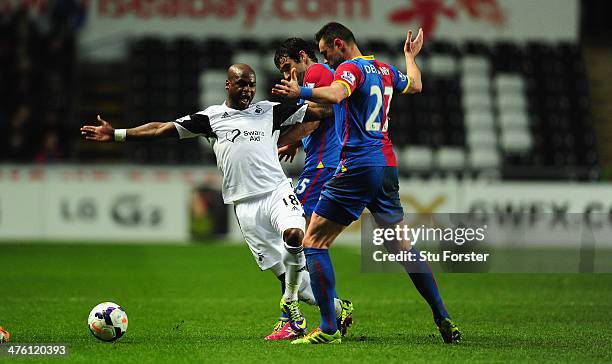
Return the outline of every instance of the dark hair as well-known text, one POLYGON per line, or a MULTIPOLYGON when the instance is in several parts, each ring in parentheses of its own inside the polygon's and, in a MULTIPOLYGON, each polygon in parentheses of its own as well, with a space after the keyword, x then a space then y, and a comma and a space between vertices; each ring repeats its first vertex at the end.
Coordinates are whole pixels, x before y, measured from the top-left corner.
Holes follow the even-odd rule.
POLYGON ((315 38, 316 42, 320 42, 321 39, 324 39, 325 43, 330 47, 336 37, 348 43, 355 43, 356 45, 356 40, 352 32, 345 26, 339 23, 335 22, 330 22, 325 25, 316 33, 315 38))
POLYGON ((279 45, 275 53, 274 60, 276 66, 279 67, 281 59, 288 57, 292 59, 297 62, 301 61, 300 60, 300 56, 299 54, 302 49, 313 62, 317 62, 317 58, 315 54, 314 47, 312 43, 308 42, 301 38, 288 38, 279 45))

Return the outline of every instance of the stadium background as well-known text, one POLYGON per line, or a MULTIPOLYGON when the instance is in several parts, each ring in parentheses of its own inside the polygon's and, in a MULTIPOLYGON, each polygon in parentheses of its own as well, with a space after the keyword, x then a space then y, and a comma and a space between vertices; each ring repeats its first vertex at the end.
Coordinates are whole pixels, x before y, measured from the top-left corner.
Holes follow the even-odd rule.
MULTIPOLYGON (((585 0, 332 0, 185 1, 71 0, 7 0, 0 2, 0 261, 6 276, 0 286, 0 326, 42 310, 28 307, 28 302, 59 304, 55 294, 78 297, 66 306, 77 313, 107 298, 132 303, 132 312, 155 300, 143 282, 150 273, 169 291, 206 301, 210 294, 225 295, 219 286, 192 297, 190 287, 179 286, 190 281, 188 265, 198 266, 197 274, 208 275, 203 264, 228 274, 210 255, 214 252, 240 262, 238 271, 257 272, 244 246, 226 247, 242 241, 232 211, 221 203, 220 180, 209 145, 198 140, 100 145, 83 141, 78 130, 83 123, 93 123, 98 113, 117 127, 131 127, 141 122, 171 120, 224 100, 225 69, 232 62, 250 63, 258 72, 258 99, 269 98, 271 86, 279 77, 272 58, 277 42, 292 35, 309 39, 322 24, 336 19, 352 28, 363 52, 403 67, 401 50, 407 29, 423 26, 427 38, 418 62, 423 70, 424 93, 393 99, 390 129, 400 166, 402 202, 407 211, 421 214, 478 211, 494 214, 547 212, 607 214, 612 211, 612 109, 612 30, 605 14, 605 1, 585 0), (107 265, 117 280, 135 272, 123 289, 100 288, 102 294, 84 293, 93 279, 103 279, 104 273, 82 262, 88 259, 103 260, 107 256, 115 257, 107 265), (163 278, 158 266, 169 267, 177 279, 163 278), (174 250, 150 244, 181 245, 174 250)), ((505 277, 471 277, 472 286, 451 275, 441 278, 450 301, 481 293, 479 286, 493 285, 515 291, 540 292, 549 299, 574 302, 548 317, 525 318, 534 324, 592 308, 610 311, 610 304, 599 307, 602 298, 609 301, 609 276, 505 277)), ((350 268, 337 268, 340 279, 358 273, 359 224, 342 235, 337 253, 350 268)), ((594 311, 577 330, 603 347, 611 331, 596 324, 594 311)), ((496 314, 493 299, 481 303, 491 311, 457 303, 458 311, 482 320, 496 314)), ((28 329, 14 335, 24 341, 56 339, 49 329, 28 329)), ((252 290, 245 295, 275 294, 266 278, 257 276, 252 290)), ((498 359, 536 360, 538 353, 508 351, 498 359)), ((610 360, 603 350, 591 352, 580 344, 576 353, 594 360, 610 360)), ((493 337, 472 358, 487 361, 498 337, 493 337)), ((273 316, 274 299, 260 299, 260 312, 273 316)), ((376 278, 360 276, 375 291, 388 289, 376 278)), ((541 344, 541 335, 533 340, 513 338, 519 347, 541 344)), ((301 172, 300 155, 297 163, 283 165, 292 177, 301 172)), ((428 327, 426 318, 406 335, 418 335, 418 327, 428 327)), ((380 309, 363 295, 363 308, 380 309)), ((380 303, 392 313, 397 302, 392 300, 380 303)), ((526 293, 535 310, 539 296, 526 293)), ((219 310, 215 305, 201 304, 200 309, 219 310)), ((252 359, 265 359, 265 352, 257 352, 252 359)), ((190 328, 199 336, 213 333, 190 328)), ((499 291, 495 293, 510 300, 510 293, 499 291)), ((567 351, 559 359, 575 359, 567 351)), ((481 333, 468 323, 474 337, 481 333)), ((380 350, 366 343, 370 353, 380 350)), ((203 278, 211 288, 215 281, 203 278)), ((556 327, 562 334, 568 325, 556 327)), ((360 291, 347 291, 360 298, 360 291)))

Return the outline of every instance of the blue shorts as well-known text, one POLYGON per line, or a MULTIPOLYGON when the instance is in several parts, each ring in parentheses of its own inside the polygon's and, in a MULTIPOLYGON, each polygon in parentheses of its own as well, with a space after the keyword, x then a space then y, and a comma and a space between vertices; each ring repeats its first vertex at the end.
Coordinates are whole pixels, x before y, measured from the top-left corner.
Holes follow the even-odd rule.
POLYGON ((397 167, 372 166, 357 168, 337 173, 324 187, 320 200, 315 209, 316 214, 345 226, 358 219, 366 207, 372 213, 378 224, 394 224, 400 222, 403 218, 403 209, 400 202, 399 191, 398 172, 397 167))
POLYGON ((323 185, 334 176, 335 168, 320 168, 322 169, 304 170, 298 180, 295 192, 303 207, 304 211, 307 216, 311 216, 318 202, 323 185))

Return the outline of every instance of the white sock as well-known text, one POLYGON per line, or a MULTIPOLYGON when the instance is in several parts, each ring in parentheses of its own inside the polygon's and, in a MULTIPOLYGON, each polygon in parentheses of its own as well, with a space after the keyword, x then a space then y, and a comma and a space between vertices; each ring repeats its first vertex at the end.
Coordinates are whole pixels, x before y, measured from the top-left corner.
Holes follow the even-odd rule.
POLYGON ((302 277, 298 295, 300 300, 310 305, 317 305, 310 283, 310 277, 309 272, 305 271, 301 271, 301 277, 302 277))
POLYGON ((337 298, 334 298, 334 303, 335 307, 336 317, 340 317, 342 312, 341 300, 337 298))
POLYGON ((303 252, 296 254, 289 253, 285 254, 284 261, 286 269, 285 278, 285 292, 283 296, 285 302, 292 302, 298 300, 298 294, 301 282, 301 274, 305 264, 305 256, 303 252))

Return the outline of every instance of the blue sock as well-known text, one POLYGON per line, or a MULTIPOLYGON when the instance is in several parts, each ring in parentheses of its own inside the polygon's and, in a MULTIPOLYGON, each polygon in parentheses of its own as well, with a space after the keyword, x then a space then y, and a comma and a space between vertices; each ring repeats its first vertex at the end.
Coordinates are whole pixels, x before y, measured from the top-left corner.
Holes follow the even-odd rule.
MULTIPOLYGON (((409 275, 413 283, 421 295, 429 304, 432 310, 434 321, 438 324, 440 320, 447 317, 450 318, 450 316, 446 310, 439 292, 433 273, 426 261, 419 259, 416 260, 418 261, 406 263, 404 267, 409 275)), ((419 253, 417 249, 413 247, 410 252, 416 254, 416 257, 419 257, 419 253)))
POLYGON ((337 295, 335 289, 335 276, 328 249, 305 248, 304 250, 311 281, 311 286, 318 305, 320 309, 321 321, 320 327, 322 331, 329 334, 333 334, 338 330, 336 320, 335 308, 334 303, 334 299, 337 295))
MULTIPOLYGON (((280 281, 281 285, 281 296, 283 296, 285 291, 285 273, 283 273, 283 274, 277 277, 280 281)), ((287 321, 290 317, 290 315, 286 313, 282 312, 281 317, 287 319, 287 321)))

